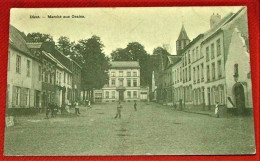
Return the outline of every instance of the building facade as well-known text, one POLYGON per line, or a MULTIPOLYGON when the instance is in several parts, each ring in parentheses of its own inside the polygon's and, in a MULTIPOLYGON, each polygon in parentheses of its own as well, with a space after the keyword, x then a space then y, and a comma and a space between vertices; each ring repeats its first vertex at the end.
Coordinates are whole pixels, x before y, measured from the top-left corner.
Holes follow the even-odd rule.
POLYGON ((8 61, 7 84, 7 97, 6 95, 7 114, 10 114, 21 111, 21 109, 29 109, 25 111, 31 110, 36 111, 36 108, 41 108, 40 92, 42 87, 41 86, 40 73, 38 73, 41 69, 42 64, 37 54, 36 53, 32 53, 26 44, 25 35, 18 30, 14 27, 10 25, 9 40, 8 61))
POLYGON ((81 66, 70 58, 65 56, 55 48, 55 45, 48 42, 40 43, 28 43, 25 34, 21 32, 13 26, 10 26, 8 58, 7 88, 7 95, 6 100, 7 114, 22 114, 25 112, 35 112, 43 110, 47 107, 50 102, 54 102, 59 106, 75 101, 80 101, 81 83, 81 66))
MULTIPOLYGON (((181 60, 175 61, 172 54, 160 62, 164 62, 161 74, 160 85, 158 90, 162 90, 164 92, 160 92, 157 101, 162 101, 166 104, 176 104, 183 107, 190 108, 198 107, 204 109, 211 109, 217 102, 221 105, 229 110, 244 111, 244 109, 252 109, 252 95, 251 86, 249 49, 248 44, 247 11, 243 6, 237 13, 231 13, 222 18, 219 14, 211 16, 210 24, 211 28, 207 31, 199 35, 194 39, 185 45, 182 49, 177 48, 177 55, 181 56, 181 60), (236 50, 240 48, 240 52, 236 50)), ((187 34, 183 25, 182 27, 180 35, 187 35, 185 36, 180 36, 176 42, 176 46, 180 46, 180 42, 188 42, 187 34)))
POLYGON ((148 98, 148 92, 147 88, 144 88, 140 87, 140 67, 138 62, 134 61, 126 61, 128 62, 120 61, 113 61, 109 70, 109 80, 107 84, 100 90, 95 90, 94 93, 94 101, 97 102, 108 102, 123 101, 127 101, 127 102, 136 100, 138 101, 142 101, 140 100, 146 101, 148 98))

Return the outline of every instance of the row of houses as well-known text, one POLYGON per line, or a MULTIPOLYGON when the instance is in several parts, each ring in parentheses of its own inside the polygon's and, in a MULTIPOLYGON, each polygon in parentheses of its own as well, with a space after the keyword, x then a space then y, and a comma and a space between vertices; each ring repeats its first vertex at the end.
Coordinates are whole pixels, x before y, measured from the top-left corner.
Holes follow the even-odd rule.
POLYGON ((62 105, 71 103, 75 101, 80 101, 81 83, 81 66, 75 61, 62 53, 56 49, 54 44, 49 42, 41 43, 29 43, 24 33, 23 33, 11 25, 9 35, 8 65, 7 80, 7 113, 19 113, 22 111, 35 111, 38 109, 45 109, 50 102, 58 103, 56 104, 61 107, 62 105))
POLYGON ((176 42, 176 55, 154 55, 155 58, 161 62, 158 70, 154 71, 153 79, 154 85, 152 91, 156 101, 166 104, 171 105, 175 104, 187 108, 196 108, 211 109, 217 102, 224 107, 231 111, 235 110, 241 112, 247 109, 252 109, 252 93, 251 80, 250 59, 248 42, 247 9, 244 7, 237 12, 228 14, 223 18, 218 14, 213 14, 210 19, 210 30, 200 34, 195 38, 191 42, 183 25, 177 41, 176 42))

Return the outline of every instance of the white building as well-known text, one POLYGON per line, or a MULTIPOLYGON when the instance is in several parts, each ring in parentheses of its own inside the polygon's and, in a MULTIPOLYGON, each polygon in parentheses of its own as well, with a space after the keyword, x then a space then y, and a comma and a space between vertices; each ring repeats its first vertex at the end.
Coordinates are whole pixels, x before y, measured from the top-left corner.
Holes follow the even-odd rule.
POLYGON ((126 101, 132 101, 136 100, 138 101, 143 100, 147 100, 148 98, 148 92, 147 88, 141 88, 140 85, 140 66, 138 62, 134 61, 113 61, 109 70, 109 82, 100 90, 95 90, 94 93, 94 101, 97 102, 105 102, 126 101))

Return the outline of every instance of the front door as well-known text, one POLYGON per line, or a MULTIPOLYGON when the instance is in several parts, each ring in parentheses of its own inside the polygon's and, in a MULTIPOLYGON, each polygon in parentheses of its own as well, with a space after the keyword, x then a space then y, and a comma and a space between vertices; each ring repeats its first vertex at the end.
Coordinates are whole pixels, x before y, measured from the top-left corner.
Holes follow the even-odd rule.
POLYGON ((237 108, 239 113, 242 114, 244 113, 245 109, 245 97, 243 85, 240 83, 236 83, 233 88, 234 90, 235 100, 236 106, 237 108))
POLYGON ((124 91, 119 91, 119 101, 124 101, 124 91))

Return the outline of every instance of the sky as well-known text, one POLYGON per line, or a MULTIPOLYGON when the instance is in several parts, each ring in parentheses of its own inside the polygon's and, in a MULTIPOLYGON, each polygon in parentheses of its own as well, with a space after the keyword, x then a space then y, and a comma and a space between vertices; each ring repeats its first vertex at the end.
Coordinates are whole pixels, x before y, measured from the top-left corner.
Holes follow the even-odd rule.
POLYGON ((56 42, 60 36, 67 36, 72 41, 78 42, 76 41, 83 39, 87 39, 94 35, 99 36, 104 46, 104 52, 107 56, 114 50, 118 48, 125 48, 129 42, 137 42, 141 43, 149 54, 152 54, 154 48, 168 44, 169 52, 174 55, 176 54, 176 47, 175 43, 178 37, 182 24, 184 24, 188 37, 192 40, 198 35, 210 29, 210 15, 219 13, 223 17, 229 13, 238 11, 241 7, 228 7, 151 7, 129 8, 67 8, 29 9, 15 8, 11 9, 10 23, 18 29, 26 34, 33 32, 38 32, 51 35, 56 42), (72 15, 79 15, 85 18, 72 18, 72 15), (55 16, 61 16, 61 18, 48 18, 48 15, 55 16), (30 18, 30 16, 38 16, 41 18, 30 18), (63 18, 64 16, 70 16, 70 18, 63 18))

